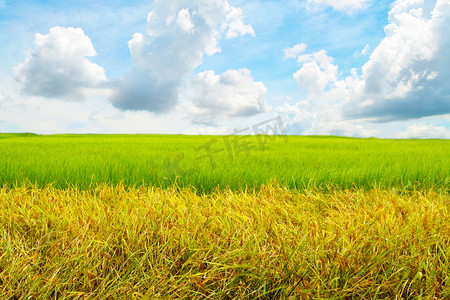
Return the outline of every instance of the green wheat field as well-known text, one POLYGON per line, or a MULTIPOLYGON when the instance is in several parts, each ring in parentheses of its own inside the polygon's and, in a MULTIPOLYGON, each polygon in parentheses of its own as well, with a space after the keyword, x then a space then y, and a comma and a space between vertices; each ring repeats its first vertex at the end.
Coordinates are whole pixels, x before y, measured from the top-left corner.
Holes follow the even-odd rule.
POLYGON ((0 134, 0 299, 450 299, 450 140, 392 140, 331 137, 262 136, 105 135, 68 135, 0 134))

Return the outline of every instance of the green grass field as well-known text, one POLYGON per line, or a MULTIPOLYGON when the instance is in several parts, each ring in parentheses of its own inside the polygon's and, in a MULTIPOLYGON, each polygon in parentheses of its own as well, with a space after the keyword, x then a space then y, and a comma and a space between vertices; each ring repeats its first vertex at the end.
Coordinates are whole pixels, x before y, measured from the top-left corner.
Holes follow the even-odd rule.
POLYGON ((43 136, 2 134, 0 140, 0 185, 19 185, 27 181, 42 186, 51 183, 56 187, 78 186, 84 188, 100 183, 116 184, 122 181, 126 186, 141 185, 168 187, 176 184, 186 187, 194 187, 200 192, 207 192, 219 186, 239 190, 245 188, 256 188, 274 179, 283 186, 293 189, 331 185, 341 188, 359 187, 369 189, 373 187, 389 188, 448 187, 450 180, 450 140, 391 140, 326 137, 277 137, 258 136, 236 136, 225 137, 204 136, 130 135, 63 135, 43 136))
POLYGON ((450 299, 450 140, 394 140, 317 137, 118 135, 66 135, 0 134, 0 299, 337 299, 450 299))

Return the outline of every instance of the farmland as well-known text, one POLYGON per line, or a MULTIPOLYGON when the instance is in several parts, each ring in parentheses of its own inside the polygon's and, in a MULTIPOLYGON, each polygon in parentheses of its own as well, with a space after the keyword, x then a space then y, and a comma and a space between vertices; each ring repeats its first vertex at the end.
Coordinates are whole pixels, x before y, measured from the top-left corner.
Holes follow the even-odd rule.
POLYGON ((208 192, 218 187, 228 187, 234 190, 257 188, 274 180, 286 188, 299 190, 304 188, 331 185, 341 188, 359 187, 369 189, 373 187, 404 189, 426 187, 447 187, 450 181, 450 142, 446 140, 389 140, 328 137, 271 137, 239 136, 217 137, 212 136, 148 135, 69 135, 35 136, 0 135, 0 184, 12 186, 28 182, 42 186, 51 183, 60 188, 74 186, 85 188, 102 183, 117 184, 121 181, 125 186, 143 185, 167 188, 175 184, 185 187, 193 187, 200 192, 208 192))
POLYGON ((450 297, 450 206, 449 186, 450 144, 448 140, 396 140, 313 137, 138 135, 63 135, 1 134, 0 142, 0 296, 7 299, 321 299, 445 299, 450 297))

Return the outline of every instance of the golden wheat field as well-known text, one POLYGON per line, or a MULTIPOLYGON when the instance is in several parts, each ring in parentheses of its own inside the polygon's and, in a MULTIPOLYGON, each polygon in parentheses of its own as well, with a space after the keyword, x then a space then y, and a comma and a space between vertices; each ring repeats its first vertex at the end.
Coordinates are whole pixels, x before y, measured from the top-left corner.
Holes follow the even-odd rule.
POLYGON ((192 189, 175 187, 165 189, 150 187, 131 188, 121 185, 100 185, 90 190, 81 190, 76 188, 60 189, 50 186, 3 187, 0 191, 0 291, 3 299, 203 299, 348 299, 352 298, 403 299, 445 299, 450 297, 449 275, 450 271, 450 196, 443 190, 400 191, 348 189, 291 191, 273 182, 255 191, 236 191, 219 189, 201 196, 192 189))

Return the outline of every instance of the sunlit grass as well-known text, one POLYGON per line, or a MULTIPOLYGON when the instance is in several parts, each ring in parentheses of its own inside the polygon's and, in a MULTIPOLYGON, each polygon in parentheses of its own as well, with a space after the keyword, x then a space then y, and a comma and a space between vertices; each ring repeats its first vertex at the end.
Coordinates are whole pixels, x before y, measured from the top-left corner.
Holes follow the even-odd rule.
POLYGON ((422 189, 415 191, 329 189, 326 193, 318 189, 295 191, 271 184, 252 192, 217 189, 201 196, 191 189, 172 187, 165 189, 146 187, 125 187, 120 184, 95 186, 89 189, 25 186, 0 189, 0 294, 3 299, 61 299, 70 298, 93 299, 153 299, 164 298, 281 299, 285 298, 316 299, 330 298, 337 299, 445 299, 450 297, 450 199, 446 189, 422 189))
POLYGON ((63 188, 76 185, 81 188, 89 188, 101 183, 117 184, 121 182, 128 186, 140 185, 162 187, 169 187, 175 183, 181 186, 194 187, 200 192, 208 192, 218 187, 234 189, 258 188, 274 179, 291 190, 333 185, 344 189, 354 187, 369 189, 374 187, 406 189, 448 187, 450 182, 450 140, 392 140, 327 137, 279 137, 275 138, 261 137, 263 144, 255 137, 188 136, 152 135, 67 135, 41 136, 0 134, 0 185, 21 185, 29 182, 42 186, 53 183, 55 187, 63 188), (205 149, 210 146, 211 154, 205 149))
POLYGON ((0 299, 171 299, 175 298, 250 299, 450 299, 449 273, 450 265, 450 197, 448 191, 450 179, 450 144, 448 140, 390 140, 325 137, 237 137, 138 135, 64 135, 48 136, 0 134, 0 299), (232 148, 227 148, 226 139, 233 139, 232 148), (212 153, 205 152, 205 145, 211 146, 212 153))

